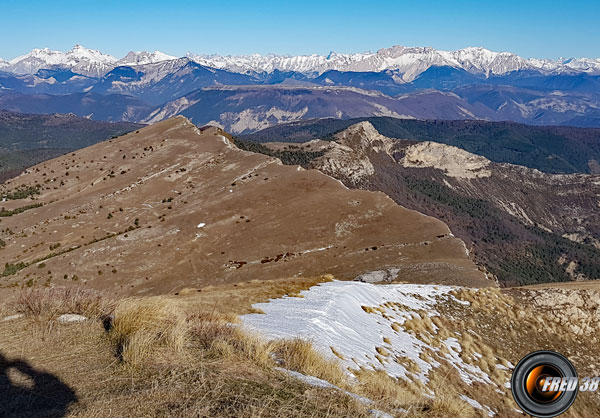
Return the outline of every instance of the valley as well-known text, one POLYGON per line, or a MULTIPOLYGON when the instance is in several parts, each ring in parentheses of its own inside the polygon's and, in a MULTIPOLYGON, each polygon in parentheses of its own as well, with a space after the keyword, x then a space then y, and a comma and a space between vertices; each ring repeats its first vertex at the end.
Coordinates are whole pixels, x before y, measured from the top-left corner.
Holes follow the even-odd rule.
POLYGON ((0 110, 0 181, 4 181, 21 173, 22 170, 38 163, 67 153, 74 150, 135 130, 143 125, 122 122, 114 123, 99 122, 77 117, 71 114, 38 115, 32 114, 22 114, 0 110))

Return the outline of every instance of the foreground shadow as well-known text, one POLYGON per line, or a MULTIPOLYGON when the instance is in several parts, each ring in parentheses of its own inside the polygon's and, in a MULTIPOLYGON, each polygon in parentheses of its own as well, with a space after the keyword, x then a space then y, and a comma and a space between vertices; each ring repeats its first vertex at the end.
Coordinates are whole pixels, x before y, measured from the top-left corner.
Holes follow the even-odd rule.
POLYGON ((67 413, 69 405, 77 401, 77 397, 72 389, 55 376, 35 369, 24 360, 10 361, 0 352, 0 418, 25 417, 42 417, 57 418, 64 417, 67 413))

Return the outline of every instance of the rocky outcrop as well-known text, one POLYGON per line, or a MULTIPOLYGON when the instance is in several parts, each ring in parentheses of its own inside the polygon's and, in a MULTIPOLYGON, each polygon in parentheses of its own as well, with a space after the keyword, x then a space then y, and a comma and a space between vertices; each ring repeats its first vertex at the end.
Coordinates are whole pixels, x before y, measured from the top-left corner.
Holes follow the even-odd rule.
POLYGON ((600 292, 597 287, 588 286, 584 285, 580 287, 575 286, 571 287, 535 288, 523 293, 526 302, 540 313, 543 313, 543 317, 548 320, 566 327, 575 335, 580 336, 588 336, 591 342, 596 345, 599 341, 597 332, 600 328, 600 292))
POLYGON ((491 176, 491 170, 488 169, 490 161, 483 157, 470 153, 459 148, 433 142, 422 142, 417 144, 408 146, 404 149, 405 155, 400 161, 403 166, 409 168, 426 168, 428 167, 440 170, 447 176, 462 179, 478 178, 491 176))

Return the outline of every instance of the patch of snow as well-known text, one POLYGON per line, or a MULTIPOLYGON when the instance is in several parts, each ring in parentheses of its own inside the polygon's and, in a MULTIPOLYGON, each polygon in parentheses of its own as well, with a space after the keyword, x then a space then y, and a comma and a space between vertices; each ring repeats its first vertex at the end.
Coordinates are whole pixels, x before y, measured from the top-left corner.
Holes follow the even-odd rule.
POLYGON ((279 367, 275 367, 275 371, 276 370, 295 378, 305 383, 315 387, 334 389, 339 390, 343 390, 335 385, 334 385, 327 381, 317 378, 317 377, 305 375, 301 373, 291 370, 279 367))
POLYGON ((117 62, 118 65, 138 65, 151 64, 164 61, 173 60, 177 59, 177 57, 171 56, 163 53, 159 51, 150 52, 144 51, 130 51, 128 54, 117 62))
POLYGON ((206 225, 206 223, 199 223, 197 226, 197 228, 204 228, 206 225))
POLYGON ((465 363, 460 356, 462 349, 458 339, 452 337, 445 340, 444 342, 449 352, 445 357, 457 370, 462 380, 466 383, 470 385, 475 381, 489 384, 493 384, 488 375, 477 366, 465 363))
MULTIPOLYGON (((255 309, 259 309, 265 314, 251 314, 242 316, 242 325, 271 339, 302 338, 312 341, 316 349, 328 358, 340 360, 331 353, 331 346, 341 355, 343 366, 355 370, 360 368, 385 370, 390 376, 407 379, 412 375, 427 383, 429 370, 441 366, 439 362, 422 360, 420 354, 427 348, 437 353, 439 349, 418 339, 415 335, 398 326, 392 327, 395 322, 400 325, 413 317, 415 311, 427 312, 430 317, 440 315, 434 308, 440 299, 455 299, 449 293, 456 288, 448 286, 401 284, 377 285, 361 282, 333 281, 318 285, 302 292, 302 298, 283 298, 253 305, 255 309), (420 371, 409 372, 402 359, 416 363, 420 371), (384 348, 387 355, 379 355, 378 350, 384 348), (389 343, 382 343, 384 337, 389 343)), ((479 367, 464 363, 458 354, 460 347, 458 340, 450 339, 445 343, 453 349, 446 359, 456 369, 467 384, 475 382, 492 383, 489 377, 479 367)))

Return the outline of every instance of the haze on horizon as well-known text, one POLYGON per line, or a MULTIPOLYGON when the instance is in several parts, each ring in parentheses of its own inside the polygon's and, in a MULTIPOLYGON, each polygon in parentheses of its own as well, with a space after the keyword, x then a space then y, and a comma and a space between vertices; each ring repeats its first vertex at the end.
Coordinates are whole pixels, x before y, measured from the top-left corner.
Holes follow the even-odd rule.
POLYGON ((568 6, 556 1, 533 0, 524 4, 516 0, 480 2, 470 0, 458 2, 431 1, 419 2, 376 0, 366 6, 357 0, 320 2, 310 0, 297 4, 283 4, 273 1, 248 2, 233 0, 224 5, 213 2, 174 0, 168 3, 154 0, 142 1, 118 1, 114 0, 82 2, 62 0, 50 3, 42 0, 23 2, 8 0, 2 4, 3 23, 0 27, 0 35, 5 41, 0 48, 0 59, 9 60, 38 48, 67 51, 77 43, 121 58, 130 50, 158 50, 174 56, 182 56, 188 53, 233 55, 274 53, 295 55, 362 52, 396 45, 415 46, 430 46, 437 49, 454 50, 472 46, 481 46, 494 51, 509 51, 526 58, 600 57, 600 26, 595 22, 600 12, 600 3, 591 1, 581 1, 575 6, 568 6))

